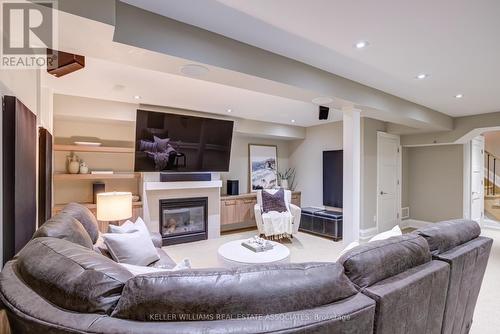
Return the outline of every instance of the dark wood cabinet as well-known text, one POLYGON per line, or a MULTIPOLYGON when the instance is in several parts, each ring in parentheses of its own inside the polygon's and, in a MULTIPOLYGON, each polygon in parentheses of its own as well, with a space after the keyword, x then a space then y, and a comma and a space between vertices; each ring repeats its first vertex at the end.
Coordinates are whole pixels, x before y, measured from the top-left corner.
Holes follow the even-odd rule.
POLYGON ((36 160, 37 138, 36 117, 25 105, 13 96, 4 96, 2 103, 2 169, 3 233, 3 263, 9 260, 31 239, 36 227, 36 160))

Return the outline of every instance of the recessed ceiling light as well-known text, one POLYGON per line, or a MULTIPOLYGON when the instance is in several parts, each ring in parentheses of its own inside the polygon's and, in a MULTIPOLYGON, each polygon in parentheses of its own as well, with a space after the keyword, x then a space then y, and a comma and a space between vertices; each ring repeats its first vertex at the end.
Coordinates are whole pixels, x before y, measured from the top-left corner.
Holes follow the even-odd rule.
POLYGON ((312 101, 314 104, 321 105, 327 105, 333 102, 333 99, 329 97, 317 97, 312 100, 312 101))
POLYGON ((232 112, 232 109, 227 109, 227 112, 230 113, 232 112))
POLYGON ((205 76, 209 71, 210 70, 206 67, 201 65, 193 64, 188 64, 181 67, 181 73, 185 75, 190 77, 199 78, 205 76))
POLYGON ((293 119, 290 121, 293 123, 297 122, 293 119))
POLYGON ((463 94, 457 94, 456 93, 455 98, 459 99, 463 97, 463 94))
POLYGON ((370 44, 366 41, 358 41, 355 45, 356 48, 358 49, 362 49, 368 46, 370 44))
POLYGON ((416 78, 417 79, 421 80, 424 79, 428 78, 429 75, 424 73, 421 73, 417 75, 416 78))
POLYGON ((136 95, 135 94, 134 99, 138 100, 142 98, 140 97, 142 96, 136 95))

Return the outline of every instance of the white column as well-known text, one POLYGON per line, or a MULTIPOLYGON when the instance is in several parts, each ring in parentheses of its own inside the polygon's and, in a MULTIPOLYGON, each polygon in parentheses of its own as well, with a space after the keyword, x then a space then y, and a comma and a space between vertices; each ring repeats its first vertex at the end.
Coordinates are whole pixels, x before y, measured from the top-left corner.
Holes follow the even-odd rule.
POLYGON ((360 227, 360 214, 361 190, 360 186, 361 174, 361 139, 360 110, 352 108, 342 109, 343 113, 343 240, 346 245, 359 239, 360 227))

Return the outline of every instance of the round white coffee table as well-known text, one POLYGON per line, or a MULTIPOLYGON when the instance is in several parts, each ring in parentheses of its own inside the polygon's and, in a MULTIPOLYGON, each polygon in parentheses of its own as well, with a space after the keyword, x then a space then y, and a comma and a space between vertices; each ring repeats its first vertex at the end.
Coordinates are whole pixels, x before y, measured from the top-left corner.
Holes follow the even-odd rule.
POLYGON ((287 262, 289 258, 290 252, 287 247, 277 242, 269 241, 274 245, 273 249, 263 252, 253 252, 240 244, 247 239, 237 240, 226 243, 219 247, 218 252, 219 258, 224 265, 233 266, 242 265, 259 264, 279 262, 287 262))

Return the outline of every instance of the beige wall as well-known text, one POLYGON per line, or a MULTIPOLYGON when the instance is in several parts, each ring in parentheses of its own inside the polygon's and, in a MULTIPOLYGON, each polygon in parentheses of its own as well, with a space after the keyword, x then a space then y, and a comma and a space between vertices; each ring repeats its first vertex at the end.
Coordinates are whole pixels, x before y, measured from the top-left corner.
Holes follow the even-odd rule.
MULTIPOLYGON (((327 123, 322 125, 305 128, 276 126, 272 123, 263 123, 266 133, 253 136, 247 134, 250 122, 238 120, 233 139, 230 167, 230 172, 220 174, 224 184, 222 192, 226 192, 226 179, 237 179, 240 183, 240 193, 248 192, 248 144, 278 145, 278 166, 281 171, 289 167, 296 168, 297 190, 302 191, 302 206, 323 206, 322 191, 322 152, 326 150, 337 150, 343 148, 342 137, 342 122, 327 123), (306 138, 292 141, 281 138, 289 138, 293 136, 306 138)), ((138 105, 67 96, 55 95, 54 105, 56 117, 54 122, 56 143, 70 142, 77 138, 98 138, 109 145, 132 146, 135 135, 135 126, 132 120, 138 105), (80 117, 84 114, 90 118, 80 117)), ((362 118, 362 184, 361 228, 365 229, 375 227, 374 217, 376 213, 376 177, 377 131, 384 131, 386 127, 384 122, 366 118, 362 118)), ((79 157, 89 164, 90 169, 111 169, 124 172, 133 170, 133 154, 112 154, 78 153, 79 157)), ((55 203, 66 203, 73 200, 85 202, 92 200, 92 182, 85 181, 71 182, 56 182, 55 193, 55 203)), ((138 192, 136 183, 132 181, 107 181, 107 190, 118 190, 138 192)), ((55 152, 55 170, 61 172, 65 170, 67 152, 55 152)))
POLYGON ((452 131, 447 131, 424 133, 409 134, 401 137, 401 144, 407 146, 412 146, 436 144, 463 144, 484 133, 487 131, 500 131, 500 112, 494 112, 492 113, 481 114, 454 118, 453 121, 454 126, 452 131))
POLYGON ((249 186, 249 152, 248 145, 251 144, 276 145, 278 153, 278 169, 282 171, 287 169, 289 165, 289 141, 261 138, 246 136, 235 133, 233 137, 231 152, 230 169, 228 173, 221 173, 221 178, 223 181, 223 188, 222 192, 226 194, 226 180, 239 180, 239 189, 240 193, 245 193, 250 191, 249 186))
POLYGON ((484 134, 485 140, 485 150, 489 152, 497 157, 500 157, 500 131, 496 131, 494 132, 488 132, 484 134))
MULTIPOLYGON (((54 101, 54 111, 56 115, 54 123, 54 133, 56 143, 72 143, 75 139, 86 140, 98 140, 108 145, 132 147, 135 139, 135 113, 139 105, 69 96, 56 95, 54 101)), ((278 166, 280 170, 288 169, 289 141, 280 138, 305 137, 305 129, 300 127, 282 125, 271 123, 241 120, 236 120, 235 132, 233 138, 230 166, 229 172, 220 174, 223 181, 223 193, 226 192, 226 179, 236 179, 240 181, 240 193, 248 193, 248 144, 255 144, 278 145, 278 166), (243 134, 238 131, 247 131, 252 127, 258 127, 260 137, 243 134), (273 136, 276 138, 264 138, 264 136, 273 136)), ((115 154, 76 152, 78 156, 88 164, 90 169, 112 169, 119 172, 134 171, 134 154, 115 154)), ((92 202, 92 181, 57 181, 55 185, 55 204, 61 204, 71 201, 92 202)), ((130 180, 108 180, 105 188, 110 191, 130 191, 138 194, 137 182, 130 180)), ((66 158, 69 152, 55 152, 55 172, 62 172, 66 171, 66 158)), ((142 106, 146 109, 162 111, 181 112, 177 109, 142 106)), ((211 115, 197 112, 192 113, 206 117, 211 115)))
POLYGON ((408 175, 402 179, 404 180, 403 187, 410 209, 410 218, 430 222, 435 222, 448 219, 461 218, 463 215, 463 145, 441 145, 437 146, 414 147, 406 148, 403 152, 407 161, 407 168, 402 171, 408 175))
POLYGON ((334 122, 322 125, 310 127, 306 129, 306 138, 302 140, 292 141, 290 144, 290 149, 289 166, 296 168, 297 190, 302 191, 302 206, 314 206, 323 207, 323 188, 322 184, 323 180, 322 175, 323 171, 322 158, 323 151, 328 150, 339 150, 343 149, 343 122, 334 122))
POLYGON ((360 216, 361 218, 360 227, 362 230, 376 227, 376 222, 375 218, 377 210, 377 133, 380 131, 386 131, 386 123, 378 120, 367 118, 362 118, 361 129, 362 133, 361 144, 361 212, 360 216))

